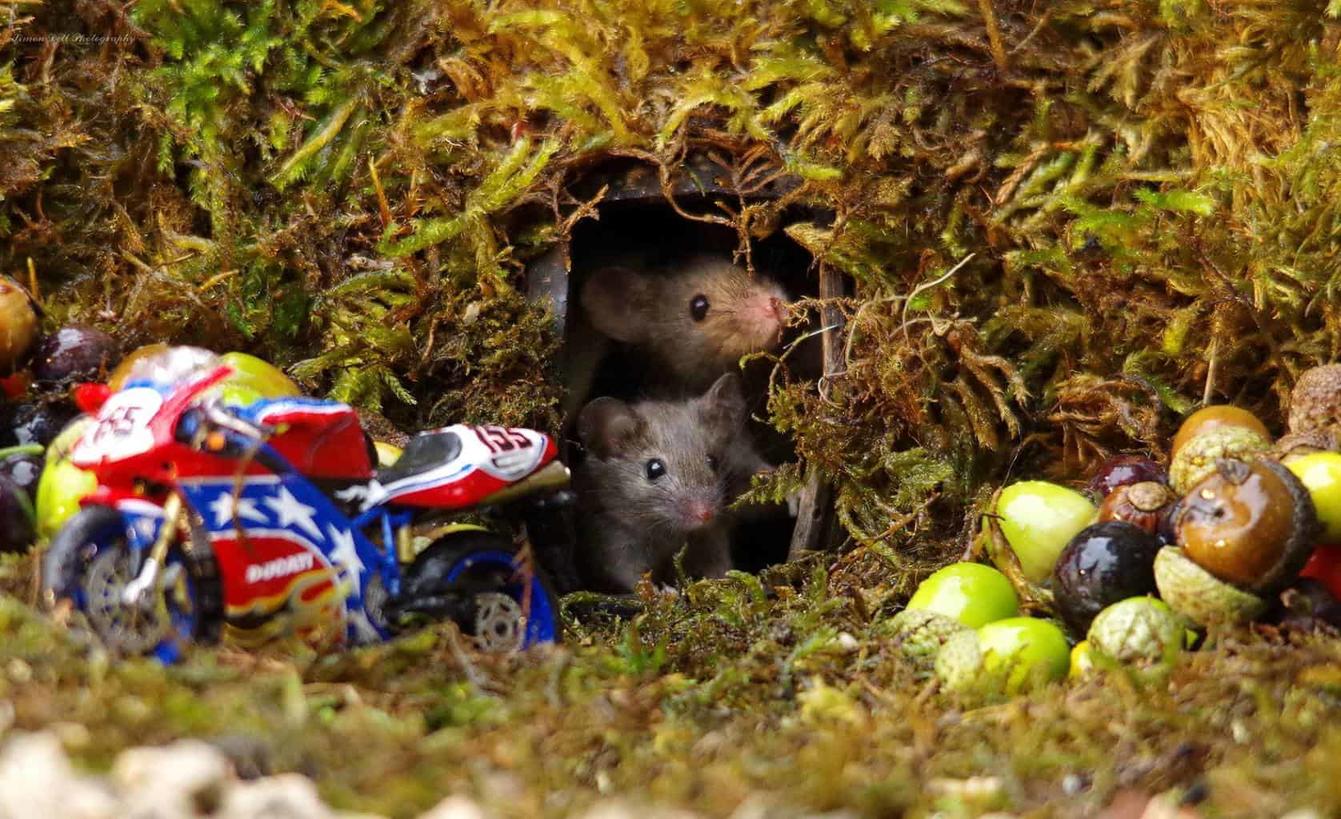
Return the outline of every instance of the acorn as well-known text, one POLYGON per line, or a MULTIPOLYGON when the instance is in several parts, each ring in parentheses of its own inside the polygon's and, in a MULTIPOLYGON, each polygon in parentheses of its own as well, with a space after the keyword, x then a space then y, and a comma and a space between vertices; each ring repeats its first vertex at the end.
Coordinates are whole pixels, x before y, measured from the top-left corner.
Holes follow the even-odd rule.
POLYGON ((1167 483, 1167 469, 1159 463, 1149 458, 1136 455, 1126 455, 1112 458, 1103 463, 1090 479, 1087 488, 1093 497, 1102 500, 1120 488, 1126 486, 1143 482, 1167 483))
POLYGON ((1266 600, 1220 580, 1187 557, 1181 549, 1170 546, 1162 548, 1156 556, 1154 564, 1155 581, 1161 598, 1175 611, 1195 624, 1204 627, 1220 624, 1231 624, 1247 622, 1258 618, 1267 608, 1266 600))
POLYGON ((1307 489, 1291 471, 1273 459, 1258 458, 1250 462, 1237 459, 1221 459, 1215 464, 1213 473, 1200 482, 1181 500, 1174 522, 1177 543, 1187 557, 1218 578, 1259 596, 1268 596, 1294 581, 1311 554, 1321 529, 1307 489))
POLYGON ((1205 433, 1220 429, 1230 428, 1251 430, 1264 438, 1269 438, 1270 434, 1262 421, 1249 411, 1230 405, 1211 405, 1198 410, 1186 418, 1175 435, 1171 447, 1171 456, 1176 456, 1183 446, 1205 433))
POLYGON ((28 293, 10 277, 0 276, 0 375, 7 375, 22 364, 36 337, 38 327, 37 314, 28 293))
POLYGON ((947 640, 960 632, 973 632, 970 628, 952 617, 922 609, 906 609, 889 620, 887 628, 894 638, 900 654, 909 664, 919 677, 928 677, 932 673, 936 656, 947 640))
POLYGON ((1241 426, 1223 426, 1210 429, 1185 442, 1175 452, 1170 469, 1170 483, 1177 492, 1186 493, 1194 486, 1214 472, 1216 460, 1225 458, 1246 459, 1270 449, 1271 443, 1264 433, 1241 426))
POLYGON ((1153 593, 1156 589, 1152 565, 1162 544, 1154 535, 1132 524, 1120 521, 1108 521, 1089 526, 1072 539, 1058 560, 1053 575, 1054 600, 1057 611, 1075 634, 1084 635, 1094 617, 1107 606, 1126 598, 1153 593))
POLYGON ((1162 483, 1146 481, 1118 487, 1105 498, 1098 511, 1098 521, 1120 521, 1129 523, 1153 535, 1171 538, 1170 517, 1178 499, 1171 488, 1162 483))
POLYGON ((1330 364, 1311 368, 1300 375, 1291 392, 1288 419, 1288 430, 1294 434, 1334 431, 1341 426, 1341 364, 1330 364))
POLYGON ((1167 668, 1182 650, 1185 633, 1184 623, 1165 602, 1152 597, 1133 597, 1108 606, 1092 622, 1086 638, 1093 652, 1120 663, 1139 667, 1160 669, 1167 668))
POLYGON ((980 647, 978 633, 973 630, 966 630, 950 636, 936 655, 933 663, 934 673, 945 690, 965 693, 981 681, 983 668, 983 653, 980 647))

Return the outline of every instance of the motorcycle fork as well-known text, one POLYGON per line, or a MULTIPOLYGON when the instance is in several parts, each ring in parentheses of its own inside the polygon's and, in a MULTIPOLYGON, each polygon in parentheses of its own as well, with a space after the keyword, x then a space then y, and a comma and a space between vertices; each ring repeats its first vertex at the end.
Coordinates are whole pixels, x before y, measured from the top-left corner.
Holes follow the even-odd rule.
POLYGON ((137 576, 123 589, 123 603, 127 605, 138 605, 146 591, 153 587, 157 581, 159 572, 166 560, 167 553, 174 535, 178 530, 183 504, 181 494, 173 492, 165 499, 163 520, 156 538, 149 550, 149 555, 137 576))

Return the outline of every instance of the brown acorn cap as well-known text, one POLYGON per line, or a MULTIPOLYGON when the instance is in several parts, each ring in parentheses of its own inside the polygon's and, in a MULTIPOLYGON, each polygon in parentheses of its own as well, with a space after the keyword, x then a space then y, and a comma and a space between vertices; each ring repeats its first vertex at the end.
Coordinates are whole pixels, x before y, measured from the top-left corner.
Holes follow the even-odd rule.
POLYGON ((1307 433, 1341 426, 1341 364, 1329 364, 1311 368, 1303 373, 1291 391, 1288 426, 1291 433, 1307 433))

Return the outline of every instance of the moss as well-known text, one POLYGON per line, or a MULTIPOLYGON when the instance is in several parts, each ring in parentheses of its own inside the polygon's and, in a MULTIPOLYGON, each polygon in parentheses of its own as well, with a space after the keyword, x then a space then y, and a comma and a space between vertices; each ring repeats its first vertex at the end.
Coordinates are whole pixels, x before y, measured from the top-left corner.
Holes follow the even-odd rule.
POLYGON ((1153 793, 1204 790, 1206 816, 1278 815, 1304 805, 1327 816, 1341 809, 1334 720, 1341 646, 1335 639, 1277 639, 1241 632, 1222 633, 1213 649, 1183 655, 1167 681, 1147 684, 1116 671, 985 707, 936 692, 898 660, 899 639, 822 570, 796 586, 744 576, 692 585, 679 597, 648 597, 635 620, 577 627, 563 647, 507 660, 475 655, 451 626, 429 629, 388 645, 333 656, 200 650, 167 672, 150 661, 109 660, 14 602, 0 603, 0 697, 12 704, 16 729, 78 724, 62 731, 78 762, 100 770, 127 744, 164 742, 182 736, 241 739, 273 768, 313 775, 324 796, 342 808, 411 816, 451 792, 468 794, 504 816, 570 813, 608 797, 658 801, 724 817, 748 803, 785 816, 848 808, 860 816, 943 811, 965 816, 993 808, 1028 813, 1094 813, 1124 790, 1153 793))

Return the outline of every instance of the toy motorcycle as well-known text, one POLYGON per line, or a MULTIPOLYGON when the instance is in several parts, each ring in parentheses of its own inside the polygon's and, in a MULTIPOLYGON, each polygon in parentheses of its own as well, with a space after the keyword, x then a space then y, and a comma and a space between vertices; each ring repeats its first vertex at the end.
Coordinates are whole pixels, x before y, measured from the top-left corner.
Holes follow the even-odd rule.
POLYGON ((557 603, 540 568, 520 559, 511 537, 450 520, 473 509, 567 502, 568 472, 551 437, 528 429, 457 425, 416 435, 393 466, 375 471, 375 455, 352 407, 303 397, 262 398, 238 407, 219 398, 233 368, 208 351, 173 347, 165 355, 146 362, 97 408, 95 419, 70 452, 71 462, 97 475, 98 488, 52 540, 43 564, 44 597, 57 611, 80 611, 107 646, 124 653, 152 653, 170 663, 188 642, 227 639, 250 646, 283 633, 297 633, 317 645, 369 643, 383 639, 415 616, 452 617, 484 650, 509 651, 557 639, 557 603))

